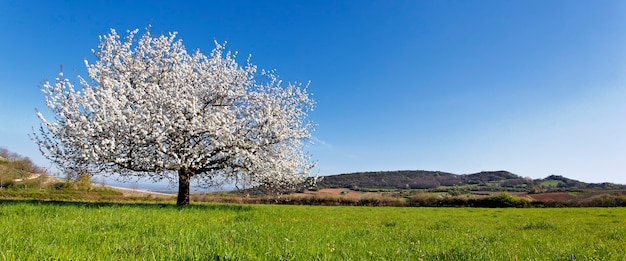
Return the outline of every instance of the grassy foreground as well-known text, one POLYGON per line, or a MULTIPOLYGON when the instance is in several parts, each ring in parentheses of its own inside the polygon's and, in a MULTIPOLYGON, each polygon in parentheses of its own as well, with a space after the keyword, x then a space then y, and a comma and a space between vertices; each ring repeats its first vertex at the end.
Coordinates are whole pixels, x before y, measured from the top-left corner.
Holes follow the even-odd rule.
POLYGON ((524 209, 444 208, 338 207, 269 205, 232 205, 196 204, 184 209, 178 209, 172 204, 95 203, 0 200, 0 260, 275 260, 553 260, 626 260, 626 208, 524 209))

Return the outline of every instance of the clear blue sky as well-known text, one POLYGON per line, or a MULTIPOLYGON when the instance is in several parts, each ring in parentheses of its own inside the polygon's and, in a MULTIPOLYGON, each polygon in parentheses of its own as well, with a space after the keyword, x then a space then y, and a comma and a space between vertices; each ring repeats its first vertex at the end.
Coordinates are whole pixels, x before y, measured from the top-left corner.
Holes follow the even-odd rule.
POLYGON ((239 51, 242 62, 251 53, 253 63, 264 69, 276 69, 283 79, 291 81, 311 81, 311 90, 318 103, 312 118, 318 125, 310 152, 318 162, 317 170, 323 175, 362 171, 423 169, 445 171, 460 174, 489 170, 507 170, 519 175, 539 178, 555 174, 590 182, 613 182, 626 184, 626 1, 201 1, 184 3, 177 1, 27 1, 0 0, 0 146, 30 157, 44 167, 49 167, 27 135, 39 124, 33 109, 45 110, 44 96, 37 87, 43 79, 54 79, 62 63, 67 75, 84 74, 83 57, 93 60, 90 49, 98 47, 98 36, 114 28, 121 32, 127 29, 143 29, 150 23, 154 33, 177 31, 188 49, 212 50, 214 39, 228 42, 228 49, 239 51))

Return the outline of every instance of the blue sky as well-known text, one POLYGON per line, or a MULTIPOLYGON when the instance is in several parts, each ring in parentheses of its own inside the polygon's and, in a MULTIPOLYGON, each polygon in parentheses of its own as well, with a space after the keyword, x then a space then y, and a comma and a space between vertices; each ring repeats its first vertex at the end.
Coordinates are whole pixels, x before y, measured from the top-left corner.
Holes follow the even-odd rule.
POLYGON ((83 57, 93 60, 90 49, 98 47, 98 36, 114 28, 119 32, 151 25, 153 34, 177 31, 187 48, 211 51, 214 41, 228 41, 228 48, 239 52, 242 63, 252 53, 252 62, 265 69, 276 69, 284 80, 310 82, 318 106, 310 116, 318 126, 310 152, 318 162, 317 170, 322 175, 362 171, 395 170, 437 170, 461 174, 489 170, 507 170, 519 175, 540 178, 555 174, 590 182, 612 182, 626 184, 626 11, 626 2, 622 1, 204 1, 181 3, 174 1, 133 1, 114 3, 110 1, 5 1, 0 5, 0 146, 30 157, 44 167, 49 167, 27 135, 39 124, 33 109, 45 110, 44 95, 37 89, 42 80, 55 78, 62 63, 67 75, 84 74, 83 57))

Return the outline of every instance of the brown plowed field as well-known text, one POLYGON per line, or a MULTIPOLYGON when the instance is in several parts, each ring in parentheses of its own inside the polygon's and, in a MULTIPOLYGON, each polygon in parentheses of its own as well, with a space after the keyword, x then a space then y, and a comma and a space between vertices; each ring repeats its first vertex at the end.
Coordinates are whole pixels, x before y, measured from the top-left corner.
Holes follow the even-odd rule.
POLYGON ((366 194, 368 193, 363 193, 351 190, 344 188, 327 188, 325 189, 321 189, 316 193, 325 194, 339 195, 356 196, 363 196, 361 195, 366 194))

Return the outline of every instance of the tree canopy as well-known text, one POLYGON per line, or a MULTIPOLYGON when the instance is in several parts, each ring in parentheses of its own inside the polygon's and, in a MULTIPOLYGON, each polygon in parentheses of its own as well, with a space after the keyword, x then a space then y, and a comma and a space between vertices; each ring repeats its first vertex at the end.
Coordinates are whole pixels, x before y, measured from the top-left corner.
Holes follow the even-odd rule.
POLYGON ((130 31, 123 38, 112 28, 110 33, 102 36, 97 50, 93 50, 96 60, 92 63, 85 59, 88 77, 77 76, 78 85, 65 78, 62 70, 54 82, 44 81, 41 88, 46 96, 46 103, 54 115, 53 121, 36 112, 42 124, 32 135, 44 156, 68 173, 115 174, 124 177, 146 177, 156 181, 165 179, 179 183, 178 205, 189 205, 189 185, 191 178, 209 186, 224 182, 275 187, 289 187, 308 179, 313 164, 304 149, 313 127, 307 113, 315 106, 307 91, 308 84, 283 82, 272 72, 257 69, 248 59, 243 67, 236 60, 236 53, 225 50, 224 44, 215 43, 215 47, 208 56, 198 50, 189 54, 175 32, 159 36, 152 36, 149 29, 135 41, 138 30, 130 31))

